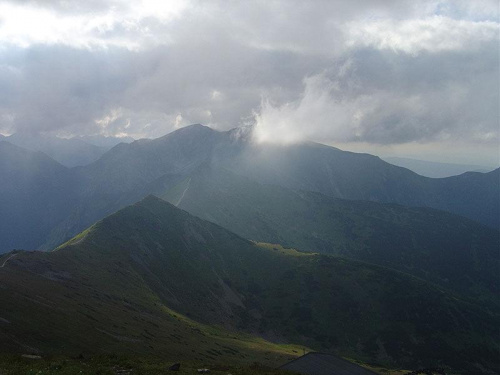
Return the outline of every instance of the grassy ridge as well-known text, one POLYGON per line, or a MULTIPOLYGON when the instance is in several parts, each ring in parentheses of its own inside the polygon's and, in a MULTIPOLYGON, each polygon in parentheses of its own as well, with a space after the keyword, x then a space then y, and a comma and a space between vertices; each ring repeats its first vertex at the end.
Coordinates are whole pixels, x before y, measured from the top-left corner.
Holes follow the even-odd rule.
POLYGON ((459 216, 431 209, 416 208, 362 201, 349 201, 331 198, 320 194, 302 191, 298 192, 271 185, 262 185, 224 170, 206 166, 199 169, 177 186, 158 195, 174 204, 178 203, 182 193, 184 195, 179 207, 201 218, 218 224, 246 238, 271 243, 277 243, 302 250, 343 256, 399 270, 430 281, 444 287, 480 300, 500 306, 500 276, 498 272, 500 261, 498 250, 500 243, 500 232, 459 216))
MULTIPOLYGON (((142 355, 162 353, 172 359, 195 360, 201 363, 227 362, 246 363, 257 361, 273 365, 283 362, 301 352, 303 347, 273 344, 252 335, 227 331, 221 327, 209 326, 194 321, 166 307, 128 263, 127 254, 101 252, 99 248, 93 249, 84 242, 74 241, 53 253, 21 252, 0 271, 0 318, 0 352, 18 351, 32 353, 63 353, 72 355, 98 353, 124 353, 142 355)), ((99 223, 86 236, 94 241, 100 235, 99 223)))
POLYGON ((484 371, 476 363, 487 369, 495 369, 498 364, 496 335, 499 319, 497 314, 421 279, 375 265, 319 254, 305 254, 271 245, 257 245, 218 226, 192 216, 154 197, 149 197, 136 205, 126 208, 98 223, 85 235, 51 253, 20 253, 0 271, 0 298, 7 303, 0 305, 0 317, 9 322, 0 325, 1 350, 36 349, 55 352, 150 353, 169 353, 172 357, 203 361, 261 362, 274 363, 301 352, 301 348, 278 345, 254 338, 260 336, 278 342, 294 342, 318 350, 326 350, 367 362, 394 366, 447 365, 471 373, 484 371))

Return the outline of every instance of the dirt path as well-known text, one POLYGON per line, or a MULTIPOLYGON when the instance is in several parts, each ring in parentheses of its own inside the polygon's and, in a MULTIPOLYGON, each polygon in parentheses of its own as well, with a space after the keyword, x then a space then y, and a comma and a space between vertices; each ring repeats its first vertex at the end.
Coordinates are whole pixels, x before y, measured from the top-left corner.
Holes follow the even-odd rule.
POLYGON ((3 263, 4 264, 0 265, 0 268, 3 268, 9 260, 16 256, 18 254, 13 254, 7 258, 3 263))
POLYGON ((185 195, 185 194, 189 188, 190 184, 191 178, 189 178, 188 183, 179 200, 178 201, 175 206, 178 206, 181 202, 185 195))

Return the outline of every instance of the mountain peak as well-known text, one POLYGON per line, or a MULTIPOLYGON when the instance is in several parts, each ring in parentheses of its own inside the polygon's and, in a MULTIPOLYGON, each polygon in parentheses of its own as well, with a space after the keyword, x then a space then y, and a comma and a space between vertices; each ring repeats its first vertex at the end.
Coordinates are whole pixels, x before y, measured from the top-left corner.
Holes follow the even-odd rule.
POLYGON ((163 206, 178 209, 170 203, 152 194, 149 194, 141 200, 134 205, 136 206, 145 207, 149 207, 153 206, 155 207, 163 205, 163 206))
POLYGON ((210 135, 208 134, 220 133, 207 126, 200 124, 193 124, 175 130, 165 135, 155 139, 150 140, 156 144, 164 142, 163 141, 178 137, 182 137, 188 139, 196 139, 200 137, 210 135))
POLYGON ((179 208, 167 201, 157 197, 157 196, 151 194, 134 204, 130 206, 124 208, 118 211, 114 214, 107 218, 111 218, 116 215, 120 216, 123 215, 127 216, 127 214, 133 212, 138 213, 144 210, 156 217, 160 216, 168 219, 169 222, 177 220, 183 220, 191 215, 182 209, 179 208))
POLYGON ((204 131, 215 132, 215 130, 210 127, 200 124, 196 123, 198 124, 187 125, 189 126, 182 127, 166 135, 172 134, 189 133, 204 131))

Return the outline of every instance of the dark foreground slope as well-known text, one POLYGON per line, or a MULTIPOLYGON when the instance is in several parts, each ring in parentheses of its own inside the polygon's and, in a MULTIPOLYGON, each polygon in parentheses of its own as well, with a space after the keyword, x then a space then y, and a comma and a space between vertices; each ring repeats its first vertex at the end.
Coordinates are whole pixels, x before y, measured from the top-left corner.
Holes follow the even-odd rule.
POLYGON ((234 330, 249 332, 282 341, 294 342, 375 362, 410 365, 443 364, 473 373, 479 369, 495 370, 498 365, 496 334, 499 321, 498 314, 406 274, 370 265, 324 255, 304 254, 274 246, 258 246, 214 224, 199 219, 156 198, 150 197, 103 220, 56 251, 49 253, 20 253, 10 259, 0 271, 0 342, 1 350, 25 350, 35 348, 46 351, 116 351, 153 352, 171 350, 180 355, 211 356, 215 358, 228 350, 237 361, 244 347, 238 340, 208 334, 193 321, 234 330))
POLYGON ((281 364, 298 355, 302 349, 291 345, 276 345, 252 335, 234 332, 196 322, 167 307, 163 300, 143 279, 141 273, 135 269, 136 264, 130 259, 131 254, 108 248, 97 233, 88 234, 93 244, 83 241, 52 253, 32 252, 20 252, 7 255, 0 259, 0 321, 0 353, 24 353, 42 355, 61 355, 70 356, 104 354, 111 355, 120 354, 138 356, 156 355, 171 361, 190 361, 200 363, 229 363, 234 364, 259 362, 273 366, 281 364))
POLYGON ((432 209, 420 208, 410 208, 398 205, 363 201, 351 201, 333 198, 307 191, 294 191, 277 186, 259 184, 225 170, 203 166, 165 193, 158 189, 156 194, 183 209, 203 219, 211 221, 246 238, 263 242, 276 243, 302 250, 342 256, 396 269, 433 282, 471 297, 497 301, 500 290, 500 253, 500 232, 463 217, 432 209))

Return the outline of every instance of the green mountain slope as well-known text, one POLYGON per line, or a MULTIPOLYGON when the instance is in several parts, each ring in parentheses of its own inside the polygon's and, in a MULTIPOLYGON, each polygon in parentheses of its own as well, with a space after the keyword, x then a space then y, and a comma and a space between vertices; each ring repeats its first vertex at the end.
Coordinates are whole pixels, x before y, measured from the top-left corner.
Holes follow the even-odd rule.
POLYGON ((498 314, 406 274, 379 267, 324 255, 306 254, 271 246, 258 246, 216 225, 194 217, 157 198, 149 197, 135 205, 124 209, 100 222, 53 253, 19 253, 0 268, 0 299, 7 302, 0 305, 0 330, 2 350, 34 347, 54 351, 76 350, 129 351, 135 352, 173 350, 179 355, 206 355, 216 357, 218 338, 194 336, 185 323, 186 319, 228 329, 249 332, 284 342, 294 342, 374 362, 397 364, 445 364, 472 373, 480 368, 494 370, 498 365, 496 334, 499 321, 498 314))
POLYGON ((372 155, 349 152, 316 143, 307 143, 288 146, 260 145, 250 143, 245 145, 239 154, 223 163, 228 169, 262 183, 279 185, 290 189, 313 191, 329 196, 346 199, 365 200, 441 209, 473 219, 496 229, 500 228, 500 168, 488 173, 469 172, 459 176, 437 179, 421 176, 407 169, 392 165, 372 155))
POLYGON ((282 244, 302 250, 339 255, 396 269, 436 283, 472 297, 498 301, 500 278, 498 271, 500 267, 500 232, 459 216, 432 209, 417 208, 363 201, 350 201, 332 198, 316 193, 301 191, 297 192, 276 186, 259 184, 224 170, 204 166, 163 194, 158 190, 156 194, 192 214, 220 225, 246 238, 258 241, 282 244))
POLYGON ((210 159, 216 145, 220 143, 225 133, 216 132, 209 128, 201 125, 193 125, 153 140, 144 139, 128 144, 122 143, 113 148, 97 161, 87 166, 72 169, 72 177, 77 183, 75 191, 76 197, 74 204, 67 209, 65 220, 53 228, 47 235, 44 242, 39 244, 41 249, 50 250, 72 237, 97 221, 128 205, 132 204, 150 194, 160 179, 167 187, 178 182, 177 178, 185 176, 190 173, 201 164, 210 159))
POLYGON ((0 262, 0 282, 0 353, 28 353, 45 355, 54 354, 73 356, 81 354, 122 354, 138 356, 157 355, 172 361, 189 361, 201 363, 252 363, 256 361, 275 366, 295 357, 302 351, 302 347, 274 344, 252 335, 230 331, 196 322, 167 307, 161 299, 144 281, 126 252, 107 253, 99 246, 88 245, 83 240, 80 245, 73 245, 56 252, 20 252, 3 257, 0 262))

